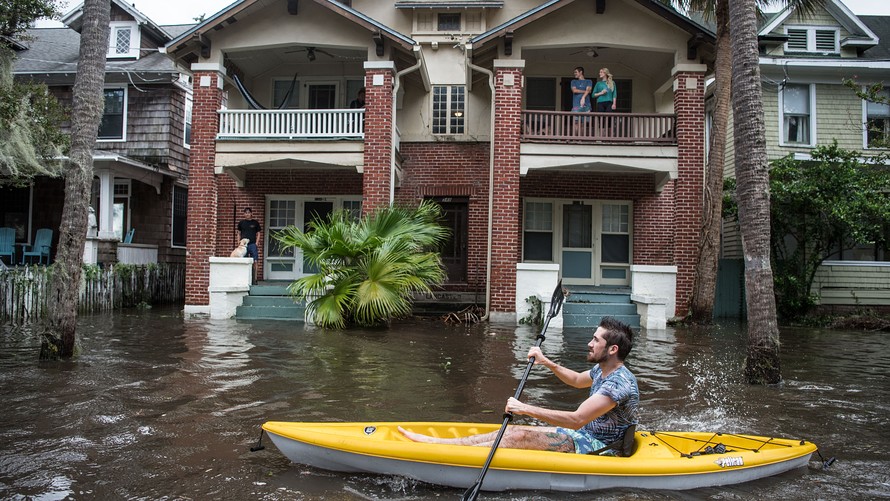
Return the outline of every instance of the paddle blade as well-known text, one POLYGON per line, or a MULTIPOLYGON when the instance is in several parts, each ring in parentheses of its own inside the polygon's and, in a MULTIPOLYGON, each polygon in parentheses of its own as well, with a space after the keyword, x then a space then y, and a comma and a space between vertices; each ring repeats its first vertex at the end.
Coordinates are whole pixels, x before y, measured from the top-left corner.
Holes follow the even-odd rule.
POLYGON ((462 501, 475 501, 479 493, 481 486, 481 479, 474 484, 474 485, 467 489, 462 497, 462 501))
POLYGON ((562 286, 561 278, 558 282, 551 298, 550 309, 548 313, 549 318, 555 317, 559 312, 565 298, 565 290, 562 286))

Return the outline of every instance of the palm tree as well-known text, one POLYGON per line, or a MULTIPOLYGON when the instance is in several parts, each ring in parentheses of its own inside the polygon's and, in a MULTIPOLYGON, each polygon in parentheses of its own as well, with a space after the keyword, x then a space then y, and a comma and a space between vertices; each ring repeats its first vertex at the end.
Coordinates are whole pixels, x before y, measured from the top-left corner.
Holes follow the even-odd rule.
POLYGON ((431 292, 431 286, 440 284, 446 278, 439 254, 430 250, 440 246, 448 231, 437 223, 441 216, 441 208, 433 202, 423 202, 414 210, 397 207, 385 207, 356 221, 349 211, 334 212, 325 220, 313 220, 305 232, 291 225, 275 237, 285 248, 301 248, 305 261, 317 270, 314 274, 297 279, 289 287, 290 294, 300 300, 309 300, 308 313, 315 323, 323 327, 342 328, 350 324, 367 326, 383 324, 392 319, 411 314, 412 293, 431 292))
POLYGON ((82 271, 84 243, 88 224, 88 210, 93 174, 93 151, 96 143, 100 121, 103 111, 103 91, 110 22, 110 0, 85 0, 83 8, 83 26, 80 43, 80 53, 73 91, 73 103, 70 158, 65 174, 64 201, 58 250, 53 268, 53 280, 48 301, 55 306, 50 308, 48 317, 49 331, 41 349, 41 356, 51 358, 69 358, 74 355, 77 302, 82 271))
MULTIPOLYGON (((726 139, 731 91, 729 80, 732 70, 731 39, 728 12, 728 0, 660 0, 685 12, 700 12, 705 19, 714 21, 716 33, 716 46, 714 91, 715 105, 711 132, 705 185, 702 223, 691 308, 691 321, 698 323, 711 323, 715 300, 720 238, 726 139)), ((814 13, 817 8, 824 4, 824 0, 786 0, 785 4, 805 13, 814 13)), ((756 0, 754 4, 760 18, 761 9, 775 3, 768 0, 756 0)))
POLYGON ((734 0, 730 8, 730 25, 733 36, 732 61, 732 100, 734 119, 734 145, 736 151, 745 151, 745 155, 736 156, 736 169, 738 201, 745 267, 746 298, 748 317, 748 336, 745 375, 750 383, 778 383, 781 379, 779 351, 779 336, 770 253, 770 216, 769 169, 767 158, 757 36, 756 8, 754 0, 734 0))

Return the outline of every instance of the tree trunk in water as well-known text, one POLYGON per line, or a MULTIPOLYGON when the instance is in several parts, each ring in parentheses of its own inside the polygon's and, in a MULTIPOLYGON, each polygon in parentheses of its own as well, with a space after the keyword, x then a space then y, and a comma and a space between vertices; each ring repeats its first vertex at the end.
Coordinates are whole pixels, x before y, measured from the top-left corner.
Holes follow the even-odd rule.
POLYGON ((715 13, 717 28, 715 74, 715 106, 710 143, 703 211, 702 227, 691 308, 691 320, 696 323, 712 323, 715 300, 722 215, 723 183, 727 127, 731 94, 729 82, 732 68, 732 56, 727 0, 716 0, 715 13))
POLYGON ((48 328, 41 348, 40 358, 69 358, 74 355, 78 297, 82 270, 84 245, 88 222, 88 207, 93 175, 93 152, 104 107, 103 91, 110 19, 110 0, 85 0, 83 8, 83 27, 81 33, 80 50, 73 92, 71 143, 69 162, 65 170, 65 191, 59 241, 49 294, 48 328))
POLYGON ((748 336, 745 375, 749 382, 759 384, 777 383, 781 381, 779 350, 779 340, 770 256, 770 207, 768 169, 756 30, 755 0, 733 0, 730 9, 730 24, 733 41, 732 54, 732 102, 734 118, 734 143, 736 153, 744 151, 744 155, 736 154, 736 168, 739 215, 745 264, 745 276, 748 318, 748 336))

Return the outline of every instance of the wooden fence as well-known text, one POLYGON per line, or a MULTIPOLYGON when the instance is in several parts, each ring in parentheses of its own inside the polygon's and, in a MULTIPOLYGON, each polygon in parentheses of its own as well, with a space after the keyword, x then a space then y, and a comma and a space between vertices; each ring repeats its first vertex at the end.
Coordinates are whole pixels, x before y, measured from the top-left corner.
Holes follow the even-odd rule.
MULTIPOLYGON (((79 313, 93 313, 112 309, 137 306, 144 304, 176 303, 184 301, 185 265, 165 264, 137 266, 119 264, 101 269, 95 266, 85 265, 82 275, 78 306, 79 313)), ((0 270, 0 322, 21 325, 37 321, 45 317, 48 310, 52 305, 48 295, 53 278, 53 267, 29 266, 0 270)))

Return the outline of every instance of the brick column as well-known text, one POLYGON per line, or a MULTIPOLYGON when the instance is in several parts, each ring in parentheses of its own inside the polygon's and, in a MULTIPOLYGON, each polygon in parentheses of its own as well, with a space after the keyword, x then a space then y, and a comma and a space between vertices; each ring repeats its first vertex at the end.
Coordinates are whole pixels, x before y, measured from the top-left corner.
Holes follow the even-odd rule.
POLYGON ((209 313, 209 258, 214 255, 217 241, 217 207, 218 181, 214 173, 215 155, 215 137, 218 131, 218 114, 222 101, 223 74, 218 66, 207 64, 195 64, 193 68, 193 122, 189 166, 189 183, 185 298, 186 312, 201 312, 206 308, 209 313))
POLYGON ((366 72, 365 81, 366 94, 364 131, 363 201, 362 205, 363 213, 367 213, 377 208, 384 207, 390 204, 392 155, 393 113, 394 64, 390 62, 369 62, 364 64, 366 72))
POLYGON ((678 177, 675 184, 675 263, 677 267, 676 302, 676 316, 681 317, 687 314, 690 305, 698 253, 703 205, 703 192, 705 168, 705 122, 704 77, 706 69, 703 65, 681 65, 674 69, 674 108, 677 119, 678 165, 678 177))
POLYGON ((492 235, 491 303, 490 308, 493 318, 497 319, 498 313, 515 313, 516 268, 520 255, 520 211, 519 198, 520 176, 520 130, 521 126, 522 72, 524 61, 506 60, 496 60, 494 65, 495 81, 494 172, 492 235))

